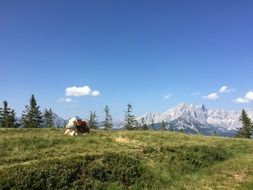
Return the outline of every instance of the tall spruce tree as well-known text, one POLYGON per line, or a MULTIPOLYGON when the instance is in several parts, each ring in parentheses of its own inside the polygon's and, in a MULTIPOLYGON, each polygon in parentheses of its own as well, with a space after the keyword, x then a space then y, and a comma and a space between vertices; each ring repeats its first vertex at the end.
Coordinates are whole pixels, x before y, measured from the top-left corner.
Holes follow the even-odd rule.
POLYGON ((107 104, 104 110, 105 114, 105 121, 103 123, 105 131, 106 130, 111 130, 113 126, 112 116, 111 116, 109 107, 107 104))
POLYGON ((88 123, 90 128, 97 129, 98 128, 98 124, 96 112, 94 111, 90 111, 90 115, 88 123))
POLYGON ((0 108, 0 127, 9 128, 17 127, 18 125, 16 121, 15 111, 10 109, 8 106, 8 102, 5 100, 3 103, 3 108, 0 108))
POLYGON ((40 107, 38 106, 34 95, 32 95, 30 99, 29 105, 26 105, 26 110, 24 111, 23 112, 21 120, 23 127, 32 128, 37 128, 42 127, 43 122, 43 118, 42 113, 40 110, 40 107))
POLYGON ((151 126, 154 131, 156 129, 155 126, 155 125, 153 117, 151 121, 151 126))
POLYGON ((163 120, 160 126, 161 131, 162 130, 166 130, 166 125, 164 121, 165 120, 163 120))
POLYGON ((19 123, 18 125, 15 112, 12 108, 12 110, 9 117, 9 121, 10 127, 15 128, 19 127, 19 123))
POLYGON ((124 128, 128 130, 132 130, 136 128, 137 126, 137 122, 134 115, 133 116, 132 111, 133 109, 131 104, 128 104, 127 106, 127 110, 125 112, 125 116, 124 123, 125 121, 124 128))
POLYGON ((46 108, 44 115, 44 127, 48 128, 53 127, 54 127, 54 117, 51 107, 48 111, 46 108))
POLYGON ((242 121, 242 127, 238 128, 238 130, 236 136, 236 137, 245 138, 251 138, 252 132, 252 125, 251 120, 248 116, 246 111, 243 108, 240 118, 241 123, 242 121))
POLYGON ((146 123, 145 124, 145 120, 143 116, 141 119, 140 129, 143 130, 148 130, 148 127, 146 123))

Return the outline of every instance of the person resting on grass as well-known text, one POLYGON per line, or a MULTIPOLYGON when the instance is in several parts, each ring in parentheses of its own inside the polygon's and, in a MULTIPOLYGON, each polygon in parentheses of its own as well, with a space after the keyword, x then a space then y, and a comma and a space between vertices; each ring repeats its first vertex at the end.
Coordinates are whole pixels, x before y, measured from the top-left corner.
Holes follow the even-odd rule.
POLYGON ((72 118, 71 118, 66 126, 66 130, 64 134, 67 135, 71 136, 75 136, 81 134, 89 133, 89 131, 90 131, 88 126, 86 122, 81 119, 79 118, 81 117, 76 116, 72 118))

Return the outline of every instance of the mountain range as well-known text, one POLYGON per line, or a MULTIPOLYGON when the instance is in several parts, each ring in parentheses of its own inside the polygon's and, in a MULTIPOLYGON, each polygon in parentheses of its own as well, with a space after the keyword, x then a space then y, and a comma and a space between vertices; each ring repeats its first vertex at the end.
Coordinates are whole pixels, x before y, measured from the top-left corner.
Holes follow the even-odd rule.
MULTIPOLYGON (((152 126, 158 129, 163 121, 164 121, 167 129, 169 130, 178 131, 182 130, 187 133, 199 134, 210 135, 216 134, 222 136, 234 136, 238 127, 241 127, 240 117, 241 111, 229 111, 218 109, 212 109, 208 110, 203 104, 199 106, 190 104, 182 103, 181 104, 164 112, 158 113, 148 113, 142 116, 138 117, 137 116, 137 120, 140 124, 143 120, 150 128, 152 126)), ((253 118, 253 110, 246 110, 250 118, 253 118)))
MULTIPOLYGON (((215 134, 221 136, 234 136, 237 130, 241 125, 240 119, 241 111, 228 111, 220 109, 207 109, 205 105, 195 105, 182 103, 164 112, 158 113, 148 113, 144 115, 140 116, 136 118, 139 124, 143 122, 148 125, 149 128, 154 128, 159 131, 162 122, 164 121, 167 130, 176 131, 183 131, 186 133, 194 134, 213 135, 215 134)), ((54 116, 54 123, 56 127, 64 127, 68 121, 62 118, 53 112, 54 116)), ((114 122, 114 129, 122 129, 124 124, 123 122, 114 122)), ((248 109, 247 112, 249 117, 253 120, 253 110, 248 109)), ((102 125, 100 122, 99 124, 100 128, 102 125)))

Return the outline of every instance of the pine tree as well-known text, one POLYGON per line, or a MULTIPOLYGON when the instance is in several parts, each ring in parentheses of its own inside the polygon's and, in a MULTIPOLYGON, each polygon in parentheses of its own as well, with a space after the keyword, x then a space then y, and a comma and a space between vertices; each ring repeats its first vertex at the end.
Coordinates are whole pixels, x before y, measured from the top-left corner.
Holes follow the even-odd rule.
POLYGON ((9 125, 8 118, 11 112, 10 108, 8 108, 8 102, 5 100, 3 103, 3 108, 0 108, 0 120, 1 126, 5 128, 9 128, 9 125))
POLYGON ((156 129, 155 126, 154 119, 152 117, 151 123, 152 129, 155 130, 156 129))
POLYGON ((10 127, 15 128, 19 127, 19 123, 18 125, 15 112, 12 108, 12 110, 9 117, 9 123, 10 127))
POLYGON ((10 128, 17 127, 18 125, 17 126, 16 120, 15 111, 10 109, 8 106, 8 102, 5 100, 3 103, 3 108, 0 108, 0 125, 1 127, 10 128))
POLYGON ((163 120, 160 127, 161 130, 166 130, 166 125, 164 121, 165 120, 163 120))
POLYGON ((43 120, 42 114, 40 110, 40 107, 38 106, 34 95, 32 95, 30 99, 30 104, 25 106, 26 108, 25 112, 24 110, 23 112, 21 120, 21 122, 24 127, 31 128, 35 128, 42 127, 43 120))
POLYGON ((90 115, 88 123, 89 123, 89 127, 95 129, 99 128, 98 127, 98 125, 96 113, 95 111, 93 112, 94 111, 90 111, 90 115))
POLYGON ((110 112, 109 106, 107 105, 104 110, 105 114, 105 121, 103 122, 104 128, 104 129, 109 130, 111 130, 113 126, 112 118, 110 112))
POLYGON ((215 129, 213 132, 213 136, 217 136, 217 131, 215 129))
POLYGON ((140 129, 143 130, 148 130, 148 127, 146 123, 145 122, 144 116, 143 118, 142 116, 140 129))
POLYGON ((125 111, 125 116, 124 123, 125 121, 124 128, 128 130, 134 130, 132 129, 136 128, 137 124, 137 122, 134 115, 132 113, 132 109, 133 109, 131 104, 128 104, 127 107, 127 111, 125 111))
POLYGON ((144 117, 141 118, 141 122, 138 126, 139 131, 140 130, 144 130, 144 127, 145 121, 144 117))
POLYGON ((54 118, 53 113, 51 107, 48 111, 46 108, 44 115, 44 127, 48 128, 53 127, 54 127, 54 118))
POLYGON ((239 127, 236 135, 236 137, 247 138, 251 138, 252 132, 252 125, 251 120, 248 116, 245 110, 242 110, 242 111, 240 118, 241 123, 242 121, 242 126, 240 129, 239 127))

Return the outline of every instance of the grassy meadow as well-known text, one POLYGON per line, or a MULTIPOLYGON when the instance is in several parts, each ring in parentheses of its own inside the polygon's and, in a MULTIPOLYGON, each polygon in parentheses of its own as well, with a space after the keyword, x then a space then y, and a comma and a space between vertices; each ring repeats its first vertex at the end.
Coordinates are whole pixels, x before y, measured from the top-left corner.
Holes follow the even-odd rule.
POLYGON ((211 137, 196 135, 188 135, 181 133, 154 131, 112 131, 92 130, 90 134, 73 137, 63 136, 64 131, 60 129, 0 129, 0 189, 120 189, 202 189, 206 190, 217 189, 225 189, 229 190, 238 189, 253 189, 253 140, 248 140, 231 138, 211 137))

